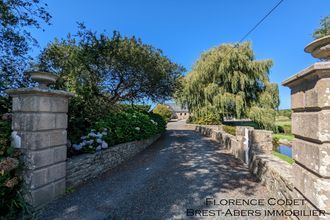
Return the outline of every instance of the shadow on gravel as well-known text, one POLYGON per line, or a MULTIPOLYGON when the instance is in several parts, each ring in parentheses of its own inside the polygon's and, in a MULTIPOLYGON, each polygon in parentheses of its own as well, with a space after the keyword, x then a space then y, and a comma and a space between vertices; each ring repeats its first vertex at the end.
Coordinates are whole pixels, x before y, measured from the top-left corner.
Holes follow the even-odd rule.
POLYGON ((258 193, 264 195, 260 186, 241 162, 230 155, 221 152, 221 147, 207 138, 203 137, 191 130, 182 130, 173 128, 168 131, 154 144, 144 151, 137 155, 131 160, 108 172, 93 181, 82 186, 72 193, 54 202, 46 207, 41 219, 179 219, 186 218, 186 209, 202 209, 205 205, 205 197, 230 199, 255 197, 258 193))

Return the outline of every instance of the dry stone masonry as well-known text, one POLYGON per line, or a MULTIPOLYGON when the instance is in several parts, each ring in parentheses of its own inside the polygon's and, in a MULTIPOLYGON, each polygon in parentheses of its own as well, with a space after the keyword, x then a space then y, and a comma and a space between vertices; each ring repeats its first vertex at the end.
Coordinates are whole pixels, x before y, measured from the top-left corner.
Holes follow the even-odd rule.
POLYGON ((157 135, 145 140, 135 141, 127 143, 120 144, 94 154, 84 154, 68 159, 67 163, 66 174, 66 183, 67 187, 75 187, 79 185, 84 182, 94 178, 114 167, 131 158, 144 149, 149 146, 157 140, 161 135, 157 135))
MULTIPOLYGON (((307 208, 324 210, 330 214, 330 62, 325 61, 316 63, 285 81, 283 83, 284 86, 288 86, 291 90, 291 103, 293 112, 292 117, 292 132, 295 137, 293 144, 293 158, 296 162, 293 167, 294 181, 294 185, 299 195, 309 201, 307 208)), ((330 52, 330 35, 313 42, 305 48, 305 52, 310 52, 315 57, 324 59, 329 58, 330 52)), ((329 219, 329 215, 322 218, 329 219)))

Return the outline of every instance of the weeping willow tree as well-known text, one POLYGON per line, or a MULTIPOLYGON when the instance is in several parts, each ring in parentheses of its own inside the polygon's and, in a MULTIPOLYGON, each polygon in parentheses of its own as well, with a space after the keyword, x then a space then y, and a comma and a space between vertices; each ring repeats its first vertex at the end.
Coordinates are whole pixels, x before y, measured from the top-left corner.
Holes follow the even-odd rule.
POLYGON ((188 108, 193 113, 194 117, 207 118, 213 121, 223 122, 224 117, 246 118, 247 117, 251 119, 261 127, 269 129, 273 128, 277 109, 279 104, 278 88, 276 84, 269 83, 269 71, 272 65, 272 60, 255 60, 254 53, 249 42, 239 44, 224 44, 206 51, 195 64, 192 70, 187 76, 182 79, 182 87, 177 91, 176 96, 177 101, 188 108))

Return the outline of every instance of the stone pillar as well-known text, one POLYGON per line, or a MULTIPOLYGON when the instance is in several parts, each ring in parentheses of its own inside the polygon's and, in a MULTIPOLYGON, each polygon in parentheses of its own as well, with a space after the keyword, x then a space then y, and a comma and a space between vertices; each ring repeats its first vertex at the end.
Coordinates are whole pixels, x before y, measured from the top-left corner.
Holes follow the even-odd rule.
MULTIPOLYGON (((330 62, 318 62, 283 82, 283 85, 291 88, 291 104, 293 112, 292 117, 292 132, 295 137, 293 144, 293 158, 296 162, 293 166, 294 184, 295 188, 298 192, 298 195, 304 197, 308 203, 310 209, 314 209, 324 210, 330 214, 330 62)), ((324 43, 324 38, 314 42, 306 47, 305 51, 311 52, 314 57, 324 58, 317 55, 322 45, 318 45, 320 41, 324 43)), ((329 219, 329 216, 319 218, 329 219)), ((328 37, 328 43, 330 43, 330 37, 328 37)))
POLYGON ((51 90, 46 88, 29 88, 25 89, 19 89, 7 91, 13 99, 13 104, 12 113, 13 111, 12 125, 13 133, 16 145, 15 147, 20 148, 23 154, 24 169, 23 174, 25 185, 27 191, 26 200, 34 207, 39 207, 51 201, 65 192, 65 188, 67 140, 67 124, 68 98, 73 95, 67 92, 51 90))

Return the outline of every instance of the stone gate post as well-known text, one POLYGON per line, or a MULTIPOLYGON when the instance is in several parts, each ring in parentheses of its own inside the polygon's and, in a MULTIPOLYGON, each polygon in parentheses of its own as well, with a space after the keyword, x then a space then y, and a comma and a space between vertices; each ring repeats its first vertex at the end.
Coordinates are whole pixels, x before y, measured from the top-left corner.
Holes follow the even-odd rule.
POLYGON ((13 104, 12 109, 13 115, 12 122, 13 138, 17 148, 21 149, 23 156, 24 168, 23 175, 25 186, 27 191, 26 200, 34 207, 39 207, 51 201, 58 196, 65 192, 66 161, 67 143, 67 123, 68 99, 72 94, 64 91, 52 90, 43 85, 47 81, 42 81, 40 88, 24 88, 6 91, 13 99, 13 104))
MULTIPOLYGON (((295 137, 293 144, 293 158, 296 162, 293 167, 294 183, 295 188, 300 196, 304 197, 308 202, 309 209, 317 209, 324 210, 330 214, 330 62, 318 62, 283 82, 283 85, 291 88, 291 104, 293 112, 292 117, 292 132, 295 137)), ((330 58, 330 36, 318 40, 309 45, 305 49, 306 52, 310 52, 315 57, 325 59, 330 58)), ((328 219, 328 216, 322 218, 328 219)))

